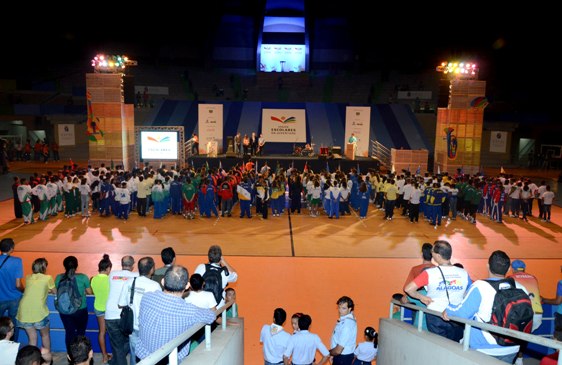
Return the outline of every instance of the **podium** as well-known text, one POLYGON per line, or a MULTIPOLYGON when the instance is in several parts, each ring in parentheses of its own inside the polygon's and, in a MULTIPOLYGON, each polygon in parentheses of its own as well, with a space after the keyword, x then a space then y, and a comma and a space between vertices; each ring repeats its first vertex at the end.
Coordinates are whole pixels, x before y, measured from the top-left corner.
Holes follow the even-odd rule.
POLYGON ((216 159, 218 152, 218 145, 217 141, 209 141, 207 144, 207 157, 215 157, 216 159))
POLYGON ((347 143, 346 145, 345 154, 346 158, 350 160, 355 160, 356 146, 356 144, 354 143, 347 143))
POLYGON ((232 136, 227 136, 227 146, 226 157, 236 157, 236 155, 234 147, 234 137, 232 136))

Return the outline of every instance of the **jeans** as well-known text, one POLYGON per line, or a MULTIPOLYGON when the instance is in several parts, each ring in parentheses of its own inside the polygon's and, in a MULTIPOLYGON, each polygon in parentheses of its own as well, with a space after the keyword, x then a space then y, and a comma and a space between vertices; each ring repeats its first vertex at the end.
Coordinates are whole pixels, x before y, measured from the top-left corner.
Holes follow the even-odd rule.
POLYGON ((119 326, 120 319, 116 319, 114 320, 105 320, 106 325, 106 329, 110 339, 110 343, 112 348, 112 354, 113 356, 109 363, 112 365, 127 365, 127 359, 126 357, 130 349, 129 342, 129 336, 123 334, 119 326))
POLYGON ((130 365, 136 365, 136 357, 135 352, 137 344, 139 340, 139 332, 135 329, 132 334, 129 336, 130 350, 130 362, 129 360, 130 365))
POLYGON ((65 342, 68 352, 70 348, 70 344, 74 338, 80 335, 85 335, 87 325, 88 317, 88 313, 86 308, 79 310, 72 314, 59 314, 65 330, 65 342))
POLYGON ((457 323, 445 321, 440 317, 433 315, 427 314, 426 319, 428 331, 439 335, 454 341, 458 343, 463 336, 463 326, 457 323))
MULTIPOLYGON (((11 318, 12 323, 14 326, 17 324, 16 317, 19 305, 19 303, 20 299, 14 299, 16 300, 4 301, 0 301, 0 317, 3 316, 6 311, 7 311, 7 315, 11 318)), ((17 342, 18 336, 19 331, 16 329, 13 336, 12 341, 17 342)))

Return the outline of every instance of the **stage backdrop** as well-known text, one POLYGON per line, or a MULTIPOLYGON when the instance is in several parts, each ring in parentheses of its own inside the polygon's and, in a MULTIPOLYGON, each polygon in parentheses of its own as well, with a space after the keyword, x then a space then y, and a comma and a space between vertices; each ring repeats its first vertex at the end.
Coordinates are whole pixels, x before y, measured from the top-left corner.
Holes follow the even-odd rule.
POLYGON ((507 142, 508 133, 504 131, 491 131, 490 148, 490 152, 504 153, 506 152, 507 142))
MULTIPOLYGON (((370 127, 370 121, 371 107, 358 107, 348 106, 346 109, 346 117, 345 140, 344 142, 346 145, 352 133, 354 133, 357 139, 357 147, 356 156, 369 157, 370 127)), ((341 147, 345 149, 345 146, 341 147)))
POLYGON ((218 153, 222 153, 223 139, 223 104, 199 104, 198 115, 199 146, 199 154, 206 154, 207 143, 210 141, 217 141, 218 153))
POLYGON ((271 142, 306 143, 306 113, 305 109, 262 109, 262 133, 266 142, 271 142))

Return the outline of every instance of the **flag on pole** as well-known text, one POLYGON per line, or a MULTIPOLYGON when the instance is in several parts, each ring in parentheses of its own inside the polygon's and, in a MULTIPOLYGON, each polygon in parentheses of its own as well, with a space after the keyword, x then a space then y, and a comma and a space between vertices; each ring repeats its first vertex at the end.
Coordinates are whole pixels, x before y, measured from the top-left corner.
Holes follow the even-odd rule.
POLYGON ((209 165, 207 160, 205 163, 205 166, 208 173, 209 171, 209 165))
POLYGON ((256 160, 255 169, 256 173, 259 173, 258 168, 259 160, 256 160))
POLYGON ((110 164, 111 171, 112 170, 114 170, 114 163, 113 159, 111 159, 110 164))
POLYGON ((306 174, 308 172, 308 168, 307 161, 305 161, 305 164, 303 170, 306 174))
POLYGON ((338 171, 341 171, 341 164, 342 163, 338 162, 338 171))
MULTIPOLYGON (((159 167, 159 169, 162 169, 163 165, 163 163, 161 160, 159 167)), ((112 169, 113 167, 113 160, 112 162, 112 169)))
POLYGON ((360 166, 358 162, 357 164, 357 174, 360 175, 361 173, 360 166))
POLYGON ((460 171, 461 176, 464 176, 464 165, 462 165, 460 171))
POLYGON ((418 165, 418 166, 416 170, 416 175, 420 175, 421 173, 421 165, 418 165))
POLYGON ((326 169, 329 174, 330 172, 328 161, 326 161, 326 169))
POLYGON ((505 174, 506 172, 504 168, 502 167, 504 166, 501 166, 500 171, 501 174, 505 174))
POLYGON ((441 173, 440 166, 438 163, 437 175, 440 175, 441 173))
POLYGON ((409 163, 407 170, 409 173, 410 171, 410 165, 409 163))
POLYGON ((73 170, 74 168, 74 162, 73 164, 72 158, 69 158, 70 169, 73 170))
POLYGON ((222 162, 223 161, 219 160, 219 169, 222 169, 222 162))
POLYGON ((396 172, 395 167, 394 163, 393 165, 392 163, 391 172, 393 174, 396 172))

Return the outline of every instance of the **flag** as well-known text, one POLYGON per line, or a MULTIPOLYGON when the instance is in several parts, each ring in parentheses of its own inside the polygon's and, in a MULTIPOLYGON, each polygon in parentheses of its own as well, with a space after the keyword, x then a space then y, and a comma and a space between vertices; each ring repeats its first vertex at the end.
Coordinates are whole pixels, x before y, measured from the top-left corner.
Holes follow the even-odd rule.
POLYGON ((256 160, 255 169, 256 173, 259 173, 258 168, 259 160, 256 160))
POLYGON ((74 162, 73 164, 72 158, 69 158, 70 169, 73 170, 74 168, 74 162))
POLYGON ((506 172, 504 168, 502 167, 504 166, 501 166, 500 171, 501 174, 505 174, 506 172))
POLYGON ((342 163, 338 162, 338 171, 341 171, 341 164, 342 163))
POLYGON ((112 171, 114 168, 114 163, 113 159, 111 159, 110 163, 110 167, 112 171))
POLYGON ((326 169, 329 174, 330 172, 328 161, 326 161, 326 169))
POLYGON ((440 166, 438 163, 437 175, 440 175, 441 173, 440 166))
POLYGON ((420 175, 421 173, 421 165, 418 165, 418 166, 416 170, 416 175, 420 175))
POLYGON ((220 159, 219 162, 219 169, 222 169, 222 163, 220 159))
MULTIPOLYGON (((163 163, 161 160, 159 167, 159 169, 162 169, 163 165, 163 163)), ((112 169, 113 167, 113 161, 112 163, 112 169)))
POLYGON ((208 161, 209 160, 205 161, 205 166, 208 173, 209 170, 209 166, 208 161))
POLYGON ((303 170, 305 173, 308 172, 308 168, 307 161, 305 161, 305 164, 303 170))
POLYGON ((291 167, 293 170, 294 168, 294 160, 292 160, 291 167))
POLYGON ((360 167, 359 163, 357 163, 357 174, 360 175, 361 174, 360 167))
POLYGON ((410 165, 409 163, 407 170, 409 173, 410 171, 410 165))
POLYGON ((391 172, 393 174, 396 172, 395 167, 394 163, 393 165, 392 163, 391 172))
POLYGON ((460 171, 460 173, 463 177, 464 175, 464 165, 462 165, 460 171))

